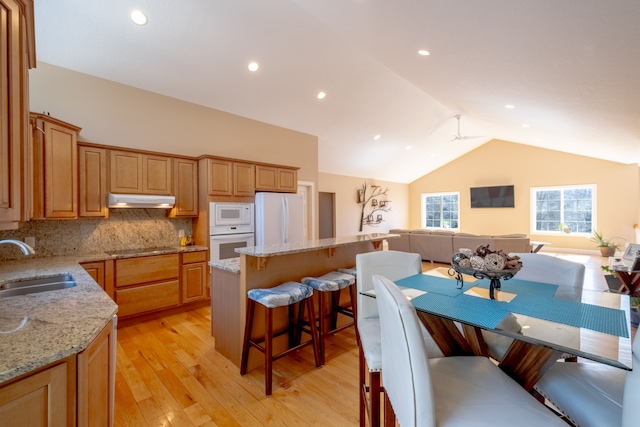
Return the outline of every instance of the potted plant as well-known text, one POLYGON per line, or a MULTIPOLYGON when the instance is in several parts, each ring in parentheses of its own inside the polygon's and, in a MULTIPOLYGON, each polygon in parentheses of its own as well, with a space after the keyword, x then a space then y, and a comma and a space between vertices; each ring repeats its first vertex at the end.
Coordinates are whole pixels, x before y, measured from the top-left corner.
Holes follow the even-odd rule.
POLYGON ((613 239, 605 239, 601 234, 594 230, 592 237, 589 239, 594 242, 600 250, 602 256, 607 257, 614 256, 615 251, 619 249, 619 245, 614 242, 613 239))

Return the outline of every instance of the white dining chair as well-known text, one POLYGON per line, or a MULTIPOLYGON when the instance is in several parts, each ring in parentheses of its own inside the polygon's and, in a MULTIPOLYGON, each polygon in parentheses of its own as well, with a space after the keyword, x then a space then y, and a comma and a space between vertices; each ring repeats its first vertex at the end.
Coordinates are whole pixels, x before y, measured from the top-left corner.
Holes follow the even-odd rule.
POLYGON ((384 398, 389 399, 401 427, 423 427, 442 426, 449 427, 486 425, 530 427, 549 426, 567 426, 562 420, 528 393, 487 358, 482 356, 457 356, 429 359, 415 308, 394 283, 383 276, 375 275, 373 279, 380 316, 382 353, 382 375, 386 393, 384 398))
MULTIPOLYGON (((544 254, 532 253, 511 253, 510 256, 517 255, 522 263, 522 269, 513 277, 516 279, 558 285, 558 289, 553 296, 559 298, 580 301, 584 279, 585 265, 579 263, 544 254)), ((499 334, 483 330, 482 334, 488 348, 489 355, 497 361, 501 361, 514 339, 499 334)), ((518 333, 521 328, 514 315, 509 315, 497 328, 507 330, 518 333)), ((573 357, 571 354, 564 357, 573 357)))
POLYGON ((572 423, 579 427, 638 427, 640 423, 636 407, 640 393, 640 339, 634 339, 632 361, 633 371, 627 371, 613 367, 596 363, 572 363, 556 362, 542 377, 533 388, 546 399, 572 423))
MULTIPOLYGON (((380 380, 380 373, 382 369, 380 339, 380 323, 377 304, 374 298, 362 295, 362 291, 373 290, 372 275, 380 274, 393 280, 397 280, 417 274, 422 273, 422 261, 419 254, 390 250, 365 253, 356 255, 356 283, 358 294, 357 328, 359 340, 359 376, 360 384, 359 391, 360 425, 365 427, 367 415, 372 427, 380 426, 381 393, 385 393, 380 380)), ((423 326, 421 330, 427 346, 430 357, 443 357, 441 352, 427 331, 423 326)), ((386 424, 393 423, 393 411, 385 411, 386 424)))

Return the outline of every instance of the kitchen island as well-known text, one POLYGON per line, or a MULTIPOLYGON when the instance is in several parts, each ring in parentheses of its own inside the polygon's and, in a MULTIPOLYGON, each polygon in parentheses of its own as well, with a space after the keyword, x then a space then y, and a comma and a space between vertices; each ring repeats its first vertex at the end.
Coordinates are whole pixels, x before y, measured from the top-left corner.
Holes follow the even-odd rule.
MULTIPOLYGON (((384 240, 397 237, 399 235, 375 233, 308 241, 281 245, 238 248, 234 250, 240 254, 240 265, 225 263, 210 263, 212 268, 211 301, 212 334, 216 340, 216 351, 226 357, 236 365, 240 366, 242 343, 245 324, 247 291, 251 289, 273 287, 288 281, 298 281, 307 276, 319 276, 338 269, 354 267, 356 254, 381 250, 384 240)), ((254 331, 258 334, 264 333, 262 306, 255 317, 254 331)), ((249 362, 249 369, 259 366, 264 360, 252 351, 249 362)), ((286 323, 286 315, 274 317, 274 324, 276 328, 286 323)), ((274 341, 274 351, 279 351, 278 346, 286 346, 285 339, 274 341)))

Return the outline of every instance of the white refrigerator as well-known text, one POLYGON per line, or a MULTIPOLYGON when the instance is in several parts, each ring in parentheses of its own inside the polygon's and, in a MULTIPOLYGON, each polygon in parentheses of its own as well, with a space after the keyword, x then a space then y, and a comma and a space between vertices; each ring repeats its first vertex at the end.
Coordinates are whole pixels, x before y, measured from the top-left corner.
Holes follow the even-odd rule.
POLYGON ((304 220, 303 199, 301 194, 257 192, 255 198, 256 246, 266 246, 304 241, 304 220))

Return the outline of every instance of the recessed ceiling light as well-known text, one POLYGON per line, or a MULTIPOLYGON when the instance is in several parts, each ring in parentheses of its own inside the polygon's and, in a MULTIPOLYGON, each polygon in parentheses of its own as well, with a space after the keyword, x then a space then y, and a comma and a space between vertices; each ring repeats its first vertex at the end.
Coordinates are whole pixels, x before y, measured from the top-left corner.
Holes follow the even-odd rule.
POLYGON ((258 70, 259 68, 259 64, 255 62, 251 62, 248 66, 248 70, 254 72, 258 70))
POLYGON ((435 158, 437 155, 434 153, 433 152, 430 156, 431 158, 435 158))
POLYGON ((531 126, 528 124, 523 124, 522 127, 524 128, 528 128, 531 126))
POLYGON ((407 150, 411 150, 412 148, 412 146, 410 145, 408 146, 406 146, 405 149, 407 150))
POLYGON ((381 137, 381 135, 377 134, 379 135, 375 135, 373 139, 375 140, 379 140, 381 137))
POLYGON ((132 21, 138 25, 142 26, 146 24, 148 20, 146 16, 142 11, 138 10, 133 10, 135 11, 132 11, 130 16, 132 21))
POLYGON ((317 94, 317 98, 320 99, 324 99, 326 97, 326 93, 322 91, 321 91, 317 94))
POLYGON ((419 49, 418 54, 424 56, 429 56, 430 54, 430 52, 426 50, 420 50, 419 49))
POLYGON ((515 106, 510 104, 506 104, 505 107, 505 108, 510 109, 514 109, 515 107, 515 106))

